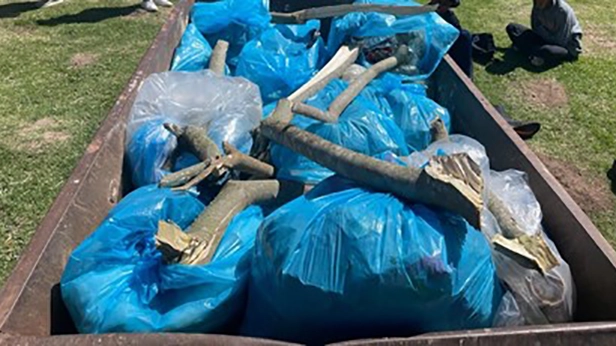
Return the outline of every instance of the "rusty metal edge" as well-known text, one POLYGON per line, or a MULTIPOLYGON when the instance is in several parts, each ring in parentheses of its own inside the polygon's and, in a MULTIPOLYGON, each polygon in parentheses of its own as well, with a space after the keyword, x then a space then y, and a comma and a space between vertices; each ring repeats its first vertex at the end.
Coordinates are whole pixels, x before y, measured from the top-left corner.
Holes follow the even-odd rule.
POLYGON ((530 164, 546 182, 565 205, 577 221, 586 231, 601 252, 609 259, 610 263, 616 267, 616 252, 593 223, 588 216, 572 198, 561 184, 551 173, 539 158, 521 138, 517 134, 502 116, 487 99, 477 87, 466 75, 452 59, 449 55, 446 55, 444 60, 453 70, 464 84, 483 106, 488 113, 499 126, 518 149, 528 160, 530 164))
POLYGON ((6 336, 0 339, 0 345, 25 346, 65 346, 112 345, 117 346, 140 345, 154 345, 158 346, 175 345, 206 345, 225 346, 230 345, 245 346, 263 346, 267 345, 278 346, 298 345, 268 339, 264 339, 225 335, 205 334, 160 333, 158 334, 104 334, 96 335, 92 334, 55 336, 45 337, 19 336, 6 336))
MULTIPOLYGON (((547 338, 551 337, 558 338, 566 337, 567 334, 588 333, 608 333, 616 335, 616 323, 600 322, 596 323, 577 323, 550 325, 544 325, 528 327, 493 328, 461 331, 457 331, 437 333, 430 333, 408 338, 384 338, 353 340, 330 344, 332 346, 373 346, 396 345, 400 346, 407 345, 416 345, 426 343, 433 345, 438 345, 443 342, 454 342, 455 344, 466 345, 480 344, 493 345, 488 341, 479 342, 479 340, 487 338, 499 339, 504 338, 510 338, 516 341, 516 336, 519 336, 532 334, 533 336, 547 338)), ((550 345, 540 343, 540 345, 550 345)))
POLYGON ((169 28, 180 18, 181 14, 192 6, 194 0, 181 0, 171 12, 134 72, 90 143, 50 208, 37 228, 32 238, 5 283, 0 294, 0 332, 1 334, 5 323, 21 293, 25 288, 29 278, 40 259, 68 208, 72 203, 77 192, 83 188, 83 179, 91 169, 107 136, 118 126, 125 126, 123 116, 125 107, 133 107, 125 102, 136 92, 146 76, 146 72, 149 62, 153 59, 156 48, 165 38, 169 33, 169 28))

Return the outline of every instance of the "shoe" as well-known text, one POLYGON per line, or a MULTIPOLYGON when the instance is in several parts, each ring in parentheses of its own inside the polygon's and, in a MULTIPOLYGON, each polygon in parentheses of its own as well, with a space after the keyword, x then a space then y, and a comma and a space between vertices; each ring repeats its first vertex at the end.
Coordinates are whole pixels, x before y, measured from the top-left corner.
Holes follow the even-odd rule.
POLYGON ((141 6, 143 9, 149 12, 156 12, 158 11, 158 7, 156 5, 153 0, 144 0, 143 2, 142 0, 141 6))
POLYGON ((41 0, 37 2, 37 7, 40 8, 45 8, 53 6, 60 4, 64 2, 64 0, 41 0))
POLYGON ((538 57, 534 56, 535 57, 530 57, 530 61, 531 65, 536 66, 534 67, 539 67, 543 66, 545 62, 543 58, 538 57))
POLYGON ((154 0, 155 4, 159 6, 166 7, 173 7, 173 3, 171 1, 167 0, 154 0))
POLYGON ((527 140, 532 138, 541 128, 541 124, 537 122, 527 122, 516 120, 509 118, 505 111, 504 107, 501 105, 494 105, 495 108, 513 129, 523 140, 527 140))
POLYGON ((612 180, 612 182, 616 183, 616 161, 615 159, 611 168, 608 172, 607 175, 610 180, 612 180))

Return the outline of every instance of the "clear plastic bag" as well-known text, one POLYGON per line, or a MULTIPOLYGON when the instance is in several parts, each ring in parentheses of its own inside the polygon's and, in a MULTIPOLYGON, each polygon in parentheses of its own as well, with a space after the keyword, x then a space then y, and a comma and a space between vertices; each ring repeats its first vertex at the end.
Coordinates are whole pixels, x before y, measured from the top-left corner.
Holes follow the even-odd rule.
POLYGON ((191 125, 206 127, 210 138, 222 149, 222 141, 229 142, 243 152, 248 153, 253 142, 250 131, 258 125, 261 119, 261 100, 258 87, 244 78, 218 76, 207 70, 197 72, 166 72, 150 75, 142 85, 132 109, 127 127, 127 156, 133 172, 133 182, 137 187, 156 182, 165 174, 163 166, 171 152, 177 147, 176 139, 161 125, 166 122, 174 123, 182 126, 191 125))
POLYGON ((502 281, 506 283, 514 298, 519 311, 520 317, 514 317, 515 307, 510 303, 511 308, 503 314, 501 324, 510 325, 523 321, 527 324, 563 323, 571 320, 574 312, 575 288, 569 266, 560 255, 555 245, 544 232, 541 224, 542 214, 540 206, 529 185, 523 172, 512 170, 501 172, 491 171, 487 187, 503 201, 524 233, 530 236, 541 236, 558 260, 558 265, 546 273, 542 273, 537 270, 527 268, 510 258, 495 251, 495 262, 498 274, 502 281))
MULTIPOLYGON (((561 323, 571 321, 575 305, 575 287, 569 266, 559 253, 555 245, 546 235, 541 224, 542 214, 540 205, 527 182, 525 173, 513 170, 501 172, 491 171, 485 149, 480 143, 469 137, 461 135, 451 135, 448 140, 439 141, 432 144, 424 151, 412 153, 405 161, 411 165, 422 168, 432 155, 445 155, 459 153, 466 153, 480 166, 485 185, 484 202, 493 194, 500 199, 524 234, 530 236, 540 236, 558 260, 558 265, 545 273, 524 266, 500 252, 493 250, 493 258, 499 278, 508 288, 509 294, 505 296, 494 322, 494 326, 509 326, 529 324, 561 323)), ((492 213, 486 208, 481 214, 482 233, 490 242, 497 235, 505 235, 492 213)))

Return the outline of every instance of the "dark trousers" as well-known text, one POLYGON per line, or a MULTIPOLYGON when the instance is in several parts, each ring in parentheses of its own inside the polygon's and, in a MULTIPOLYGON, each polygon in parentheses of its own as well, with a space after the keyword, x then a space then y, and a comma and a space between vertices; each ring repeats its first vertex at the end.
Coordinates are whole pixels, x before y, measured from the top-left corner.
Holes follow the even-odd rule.
POLYGON ((564 61, 573 60, 567 49, 561 46, 550 44, 537 34, 530 29, 522 25, 512 23, 507 26, 506 31, 514 46, 518 48, 523 53, 530 56, 543 58, 547 63, 558 63, 564 61))
POLYGON ((467 30, 461 29, 460 31, 460 35, 451 48, 448 53, 451 57, 467 76, 472 79, 473 77, 472 45, 472 35, 467 30))

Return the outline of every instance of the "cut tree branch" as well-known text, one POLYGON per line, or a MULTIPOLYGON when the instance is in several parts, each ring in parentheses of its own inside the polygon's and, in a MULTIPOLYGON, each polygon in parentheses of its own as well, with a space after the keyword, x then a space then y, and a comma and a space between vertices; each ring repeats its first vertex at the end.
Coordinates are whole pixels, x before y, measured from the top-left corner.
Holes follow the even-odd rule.
POLYGON ((159 231, 156 236, 157 246, 164 255, 166 263, 180 263, 192 265, 202 265, 210 262, 229 224, 234 217, 250 205, 266 205, 277 207, 301 195, 305 189, 302 184, 271 179, 272 180, 228 181, 214 200, 198 217, 185 233, 175 225, 164 222, 159 223, 159 231))
POLYGON ((442 157, 433 157, 424 170, 411 167, 405 167, 372 158, 337 145, 309 132, 300 129, 288 123, 269 118, 261 122, 261 131, 262 135, 347 178, 376 190, 390 192, 411 201, 439 207, 458 213, 474 226, 479 228, 480 212, 483 206, 482 198, 483 182, 479 168, 466 154, 461 154, 442 157))
POLYGON ((402 6, 390 5, 368 4, 347 4, 343 5, 326 6, 306 9, 289 13, 271 12, 272 18, 272 22, 280 24, 303 24, 307 21, 313 19, 321 19, 342 16, 350 13, 357 12, 367 13, 368 12, 375 12, 399 16, 407 16, 418 15, 433 12, 439 7, 434 5, 416 6, 402 6))
POLYGON ((209 65, 209 69, 216 74, 221 76, 224 75, 227 52, 229 47, 229 42, 222 40, 218 40, 213 50, 210 60, 209 65))
POLYGON ((199 160, 204 161, 210 159, 212 160, 220 156, 220 151, 218 147, 207 135, 207 129, 201 127, 190 125, 183 127, 169 123, 165 123, 164 127, 178 138, 178 149, 183 149, 195 155, 199 160))
POLYGON ((337 119, 347 107, 372 80, 384 72, 388 71, 404 63, 408 60, 408 47, 405 45, 400 45, 394 56, 385 59, 373 65, 355 79, 353 81, 329 106, 328 112, 332 118, 337 119))

